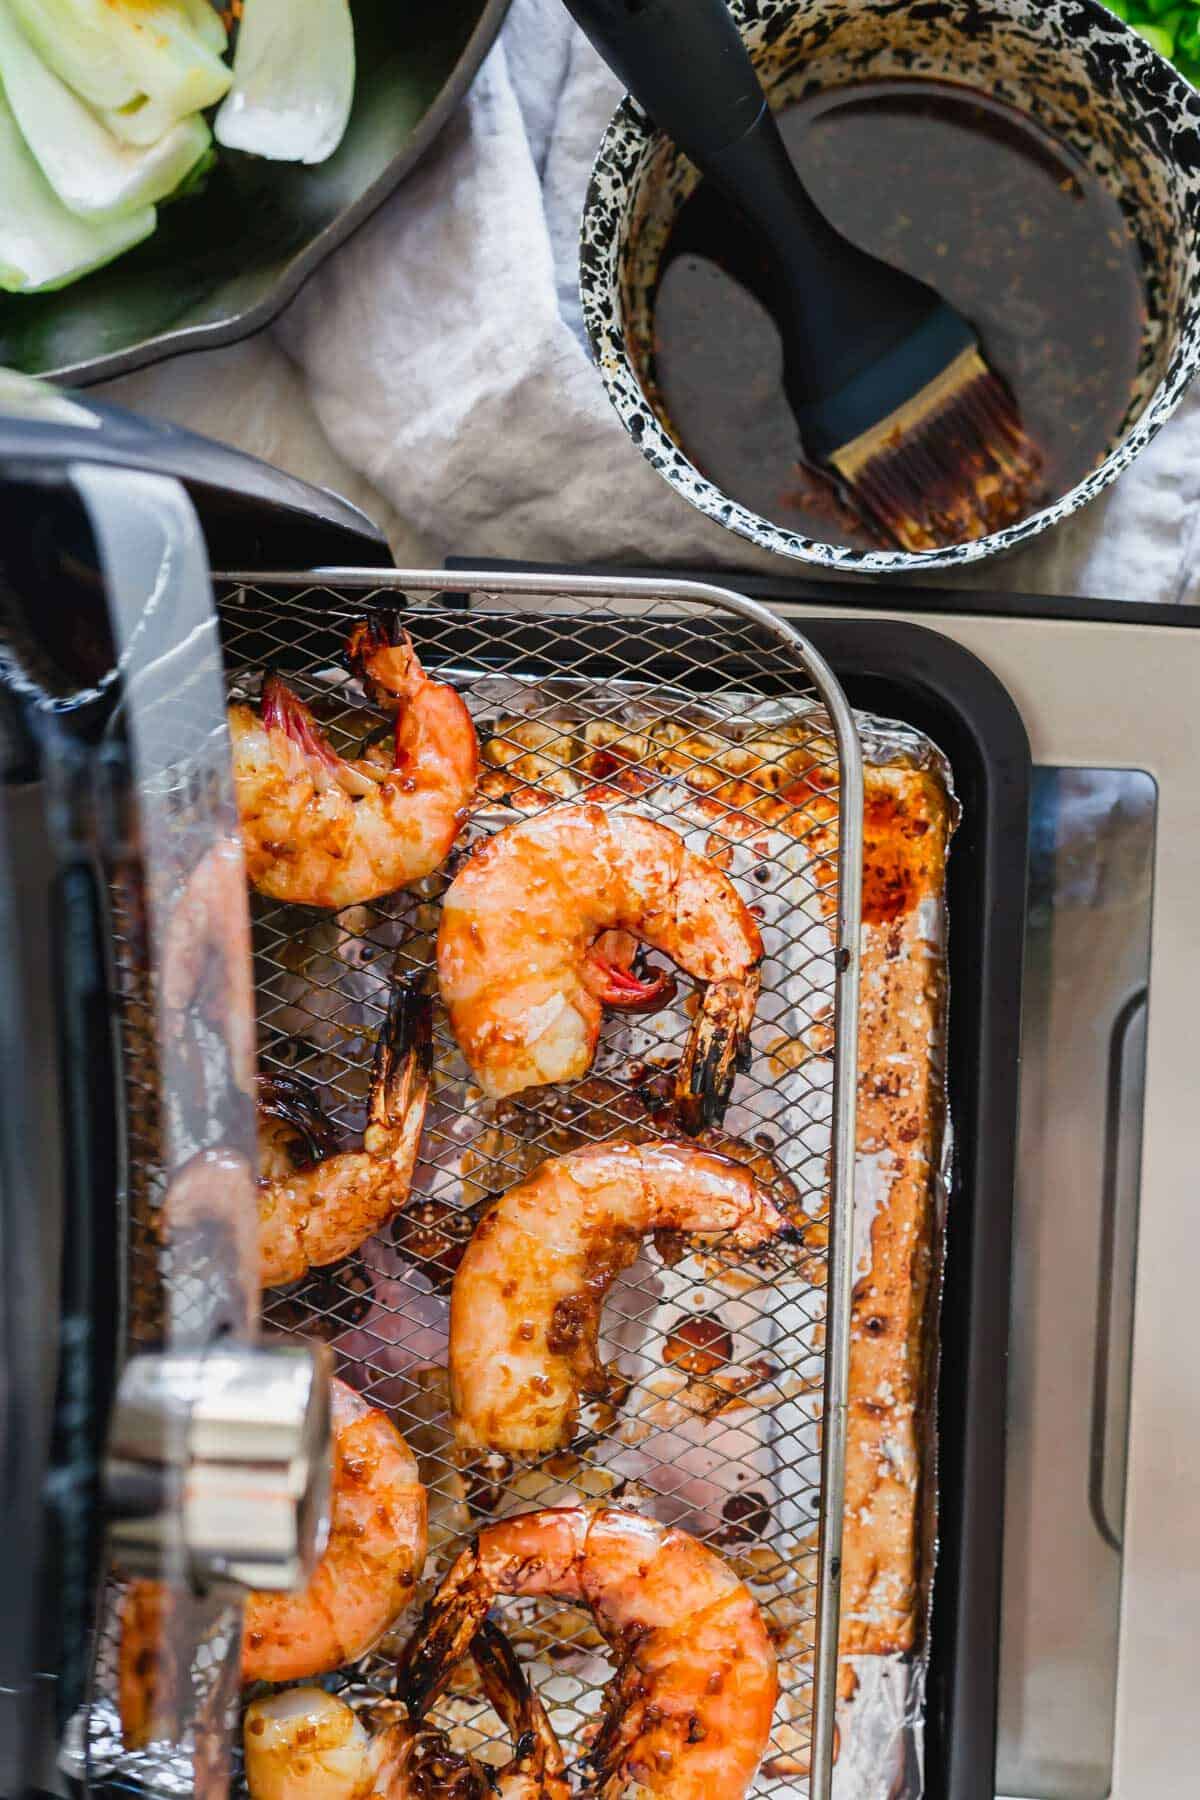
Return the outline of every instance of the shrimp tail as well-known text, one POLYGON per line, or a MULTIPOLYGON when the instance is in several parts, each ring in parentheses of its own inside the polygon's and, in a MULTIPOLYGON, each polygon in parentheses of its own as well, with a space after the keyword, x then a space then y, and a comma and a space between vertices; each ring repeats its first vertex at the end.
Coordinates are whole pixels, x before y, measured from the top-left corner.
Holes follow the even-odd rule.
POLYGON ((398 1689, 412 1717, 420 1717, 439 1698, 456 1666, 469 1651, 489 1611, 491 1596, 485 1583, 479 1579, 478 1552, 472 1545, 459 1556, 434 1599, 428 1604, 417 1629, 407 1645, 400 1663, 398 1689))
POLYGON ((359 621, 349 632, 345 648, 345 661, 349 670, 362 684, 372 702, 387 712, 403 711, 426 678, 409 635, 400 622, 400 615, 395 611, 359 621))
MULTIPOLYGON (((532 1688, 506 1634, 486 1619, 472 1643, 471 1655, 480 1676, 484 1694, 502 1722, 514 1746, 514 1771, 542 1777, 545 1792, 557 1791, 565 1768, 562 1749, 543 1707, 532 1688)), ((566 1795, 566 1783, 561 1781, 561 1792, 566 1795)))
MULTIPOLYGON (((366 1142, 369 1150, 371 1127, 379 1127, 391 1133, 399 1126, 405 1138, 410 1138, 414 1164, 432 1073, 432 1000, 408 980, 396 980, 393 984, 385 1023, 375 1050, 366 1142)), ((392 1160, 405 1161, 405 1149, 398 1146, 392 1160)))
POLYGON ((739 979, 712 982, 704 989, 697 1014, 675 1081, 675 1108, 681 1126, 691 1136, 721 1123, 736 1074, 749 1064, 750 1032, 757 1003, 759 982, 756 974, 739 979))
MULTIPOLYGON (((463 1656, 469 1653, 479 1674, 484 1695, 497 1714, 513 1744, 513 1758, 485 1792, 506 1796, 537 1796, 537 1800, 570 1800, 565 1761, 559 1741, 505 1634, 486 1617, 491 1596, 479 1576, 477 1555, 473 1547, 461 1556, 406 1649, 399 1668, 398 1690, 419 1743, 426 1729, 419 1724, 425 1712, 442 1693, 463 1656)), ((464 1772, 475 1771, 476 1765, 466 1758, 464 1772)))

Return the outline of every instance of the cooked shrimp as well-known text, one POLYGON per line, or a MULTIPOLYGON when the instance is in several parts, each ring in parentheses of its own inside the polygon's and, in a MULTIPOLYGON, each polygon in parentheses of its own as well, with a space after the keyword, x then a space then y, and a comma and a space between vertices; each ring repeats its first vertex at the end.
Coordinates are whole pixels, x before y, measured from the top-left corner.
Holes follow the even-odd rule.
POLYGON ((589 1751, 592 1793, 616 1800, 631 1782, 674 1800, 741 1800, 754 1776, 767 1743, 778 1688, 774 1653, 762 1617, 747 1587, 720 1556, 681 1530, 621 1509, 572 1507, 534 1512, 488 1524, 455 1562, 405 1651, 400 1680, 411 1710, 419 1713, 444 1682, 446 1665, 459 1659, 498 1595, 537 1595, 588 1606, 618 1665, 607 1691, 599 1731, 589 1751))
POLYGON ((327 1546, 306 1589, 299 1594, 255 1593, 246 1602, 243 1630, 243 1680, 292 1681, 326 1673, 363 1656, 410 1602, 426 1552, 426 1498, 414 1457, 391 1420, 338 1380, 332 1390, 333 1451, 334 1455, 330 1532, 327 1546))
POLYGON ((396 713, 391 770, 369 757, 349 762, 335 752, 308 709, 277 675, 264 678, 260 713, 241 703, 229 707, 236 789, 250 881, 259 891, 276 900, 339 909, 409 886, 441 866, 460 831, 474 792, 478 766, 477 736, 465 703, 453 689, 426 676, 407 636, 392 621, 356 625, 347 644, 350 664, 377 701, 396 713))
POLYGON ((641 816, 578 803, 506 827, 476 850, 455 877, 445 897, 438 943, 439 980, 454 1034, 485 1094, 499 1098, 533 1086, 572 1079, 587 1071, 595 1051, 604 1006, 641 1005, 659 994, 628 972, 617 931, 663 951, 703 985, 702 998, 676 1082, 676 1099, 685 1128, 691 1131, 718 1118, 747 1045, 758 994, 762 943, 756 924, 726 875, 687 848, 675 831, 641 816))
POLYGON ((268 1088, 268 1176, 259 1183, 260 1280, 267 1288, 296 1280, 310 1268, 340 1261, 379 1229, 406 1203, 417 1158, 429 1084, 431 1061, 431 1009, 428 999, 401 983, 394 984, 387 1019, 376 1047, 368 1120, 361 1150, 324 1155, 306 1167, 281 1167, 280 1122, 294 1125, 293 1140, 328 1149, 328 1125, 296 1086, 268 1088), (290 1108, 290 1119, 280 1120, 280 1111, 290 1108))
MULTIPOLYGON (((251 1592, 245 1603, 242 1642, 242 1680, 292 1681, 324 1674, 365 1654, 410 1602, 426 1551, 426 1498, 415 1461, 396 1426, 340 1380, 332 1383, 333 1471, 330 1529, 327 1545, 307 1587, 298 1594, 251 1592)), ((123 1734, 131 1747, 144 1742, 152 1719, 163 1710, 164 1685, 179 1680, 162 1648, 172 1637, 166 1628, 175 1597, 157 1581, 132 1582, 122 1601, 118 1688, 123 1734)))
POLYGON ((661 1231, 722 1235, 729 1246, 746 1252, 794 1232, 787 1219, 747 1167, 688 1143, 592 1145, 549 1160, 497 1201, 477 1226, 453 1281, 449 1347, 452 1413, 459 1442, 513 1456, 556 1450, 568 1438, 581 1392, 592 1397, 607 1392, 608 1375, 596 1352, 601 1310, 613 1278, 635 1261, 646 1233, 661 1231))
POLYGON ((387 1722, 395 1706, 375 1708, 383 1720, 370 1735, 358 1715, 344 1702, 317 1688, 291 1689, 250 1705, 244 1724, 245 1769, 252 1800, 412 1800, 427 1800, 432 1793, 449 1800, 565 1800, 568 1795, 561 1749, 505 1638, 496 1628, 484 1625, 472 1649, 488 1699, 499 1714, 515 1745, 514 1759, 503 1769, 489 1768, 451 1749, 441 1731, 405 1716, 387 1722))
POLYGON ((386 1731, 372 1741, 356 1713, 342 1700, 317 1687, 288 1689, 252 1703, 246 1712, 243 1729, 246 1781, 253 1800, 361 1800, 379 1790, 376 1763, 386 1755, 386 1731))
POLYGON ((248 914, 245 892, 246 871, 241 845, 228 839, 215 842, 196 863, 170 913, 165 932, 162 993, 164 1005, 176 1031, 183 1029, 193 1007, 214 1016, 227 1041, 234 1082, 248 1093, 254 1083, 256 1028, 248 914))

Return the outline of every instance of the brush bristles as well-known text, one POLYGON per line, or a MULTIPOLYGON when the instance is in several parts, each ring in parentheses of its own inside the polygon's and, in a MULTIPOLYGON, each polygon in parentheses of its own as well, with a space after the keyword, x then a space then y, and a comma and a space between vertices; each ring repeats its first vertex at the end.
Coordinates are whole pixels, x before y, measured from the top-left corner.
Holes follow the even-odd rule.
POLYGON ((906 551, 927 551, 977 539, 1026 518, 1040 498, 1042 463, 1040 452, 1024 430, 1009 391, 976 352, 966 352, 954 365, 954 382, 941 378, 898 415, 832 458, 835 469, 849 487, 855 506, 890 540, 906 551))

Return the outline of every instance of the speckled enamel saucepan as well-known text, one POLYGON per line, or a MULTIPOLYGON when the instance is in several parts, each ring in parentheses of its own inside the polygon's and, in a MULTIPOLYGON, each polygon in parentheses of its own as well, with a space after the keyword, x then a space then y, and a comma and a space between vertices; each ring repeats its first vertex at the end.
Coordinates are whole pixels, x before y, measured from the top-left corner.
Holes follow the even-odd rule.
POLYGON ((601 144, 585 204, 581 249, 581 304, 594 355, 617 413, 646 457, 678 492, 707 515, 764 548, 826 568, 884 574, 957 567, 1013 548, 1083 507, 1127 467, 1175 409, 1200 362, 1200 94, 1133 31, 1094 0, 984 0, 911 9, 887 0, 730 0, 773 105, 854 82, 901 76, 949 80, 973 86, 1035 118, 1081 158, 1119 201, 1133 227, 1145 273, 1146 319, 1138 367, 1120 430, 1093 472, 1021 523, 965 545, 921 553, 853 549, 804 536, 744 507, 706 478, 673 440, 653 370, 653 315, 657 273, 673 220, 696 180, 695 171, 629 99, 617 111, 601 144))

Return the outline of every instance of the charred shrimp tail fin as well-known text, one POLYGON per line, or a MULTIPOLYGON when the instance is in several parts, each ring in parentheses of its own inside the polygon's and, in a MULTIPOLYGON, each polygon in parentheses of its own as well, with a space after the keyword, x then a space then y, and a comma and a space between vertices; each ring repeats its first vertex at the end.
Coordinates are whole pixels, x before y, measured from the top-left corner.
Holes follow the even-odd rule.
POLYGON ((279 1120, 295 1132, 303 1149, 305 1161, 312 1164, 336 1154, 338 1143, 337 1130, 324 1111, 310 1082, 301 1076, 277 1072, 270 1075, 258 1075, 256 1087, 257 1106, 261 1115, 279 1120))
POLYGON ((399 612, 379 612, 355 624, 348 635, 345 647, 345 661, 349 670, 362 684, 372 702, 385 711, 394 712, 411 698, 424 673, 399 612))
POLYGON ((413 1717, 419 1717, 436 1701, 450 1679, 457 1664, 467 1655, 488 1613, 493 1595, 478 1577, 478 1558, 474 1545, 461 1553, 436 1596, 428 1603, 416 1630, 403 1651, 398 1673, 398 1692, 413 1717))
POLYGON ((376 1045, 368 1124, 394 1129, 413 1120, 419 1134, 429 1090, 432 1071, 432 1000, 410 980, 398 979, 393 983, 385 1024, 376 1045))
POLYGON ((491 1619, 485 1619, 476 1636, 471 1651, 487 1699, 514 1740, 526 1729, 530 1704, 534 1697, 521 1665, 505 1633, 491 1619))
POLYGON ((758 999, 759 979, 757 970, 738 979, 709 982, 703 991, 697 1013, 675 1081, 675 1108, 681 1127, 691 1136, 721 1124, 736 1074, 747 1066, 750 1048, 750 1032, 758 999))
MULTIPOLYGON (((486 1697, 503 1724, 515 1748, 515 1772, 540 1776, 544 1780, 565 1775, 565 1761, 557 1736, 504 1631, 486 1618, 472 1645, 471 1653, 486 1697)), ((557 1786, 543 1792, 557 1792, 557 1786)))

